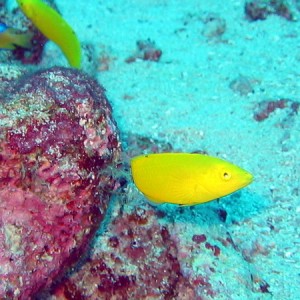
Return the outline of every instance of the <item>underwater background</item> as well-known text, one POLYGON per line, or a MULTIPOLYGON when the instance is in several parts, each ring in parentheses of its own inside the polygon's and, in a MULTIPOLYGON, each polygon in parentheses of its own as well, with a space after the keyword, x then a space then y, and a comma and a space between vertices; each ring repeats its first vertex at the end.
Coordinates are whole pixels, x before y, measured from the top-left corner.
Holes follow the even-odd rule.
MULTIPOLYGON (((48 1, 70 25, 80 41, 82 57, 80 71, 54 67, 70 67, 59 46, 40 35, 18 7, 17 1, 0 1, 0 21, 8 26, 33 33, 35 40, 34 49, 3 49, 0 53, 0 186, 0 299, 256 299, 297 300, 300 295, 300 153, 299 80, 300 50, 300 2, 296 0, 227 0, 196 0, 186 1, 174 0, 48 1), (229 196, 201 205, 180 207, 172 204, 153 205, 137 190, 130 176, 130 158, 141 154, 158 152, 198 152, 225 159, 251 172, 255 179, 251 185, 229 196), (57 234, 55 248, 44 236, 57 234), (80 189, 68 194, 69 189, 80 185, 80 189), (62 148, 75 143, 77 148, 62 148), (40 185, 49 188, 45 193, 40 185)), ((64 29, 50 25, 54 32, 64 29)))

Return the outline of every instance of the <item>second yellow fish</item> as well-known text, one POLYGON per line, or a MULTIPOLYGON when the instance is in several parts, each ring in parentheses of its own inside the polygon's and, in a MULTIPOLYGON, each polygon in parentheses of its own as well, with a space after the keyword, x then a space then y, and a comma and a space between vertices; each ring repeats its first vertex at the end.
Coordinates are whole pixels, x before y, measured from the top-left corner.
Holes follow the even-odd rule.
POLYGON ((40 0, 17 0, 20 7, 23 12, 31 21, 37 28, 41 32, 50 40, 51 40, 59 46, 67 59, 70 65, 75 68, 80 68, 81 62, 81 50, 80 43, 75 33, 69 24, 62 18, 60 14, 44 2, 40 0))
POLYGON ((132 159, 131 164, 132 175, 134 182, 139 190, 150 200, 156 203, 169 203, 183 205, 194 205, 210 201, 230 194, 250 184, 253 180, 253 175, 240 167, 218 158, 200 154, 180 153, 163 153, 159 154, 151 154, 138 156, 132 159))
POLYGON ((31 49, 32 47, 32 43, 31 43, 33 36, 33 34, 29 32, 21 32, 20 30, 13 28, 9 27, 5 24, 1 22, 0 23, 0 48, 2 49, 6 49, 13 50, 19 47, 27 49, 31 49))

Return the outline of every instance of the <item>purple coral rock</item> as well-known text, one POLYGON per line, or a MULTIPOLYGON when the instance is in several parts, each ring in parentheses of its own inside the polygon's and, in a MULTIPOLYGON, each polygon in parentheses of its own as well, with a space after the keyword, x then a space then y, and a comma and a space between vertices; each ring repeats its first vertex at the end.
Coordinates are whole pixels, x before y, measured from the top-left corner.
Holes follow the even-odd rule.
POLYGON ((116 182, 102 170, 118 159, 120 149, 116 126, 112 118, 110 106, 104 94, 104 89, 93 80, 78 71, 62 68, 52 68, 22 79, 14 83, 12 92, 6 99, 0 98, 0 299, 32 299, 37 293, 46 288, 71 265, 75 262, 86 247, 102 219, 107 207, 109 197, 108 190, 116 187, 116 182))
POLYGON ((149 208, 148 210, 138 208, 130 214, 121 214, 112 221, 108 228, 111 236, 108 240, 108 247, 104 250, 92 253, 91 257, 78 269, 56 285, 52 292, 52 299, 80 299, 85 300, 108 299, 180 299, 185 300, 198 299, 191 278, 183 274, 178 256, 178 250, 174 241, 173 241, 167 228, 159 224, 154 211, 149 208))

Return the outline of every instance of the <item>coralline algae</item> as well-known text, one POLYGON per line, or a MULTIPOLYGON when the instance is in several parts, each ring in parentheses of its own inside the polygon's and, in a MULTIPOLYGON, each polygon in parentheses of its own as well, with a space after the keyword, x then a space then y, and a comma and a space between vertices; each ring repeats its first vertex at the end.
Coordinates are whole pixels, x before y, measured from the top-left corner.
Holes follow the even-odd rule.
POLYGON ((106 172, 100 172, 119 159, 120 147, 116 126, 112 118, 110 106, 104 94, 104 89, 93 80, 78 71, 62 68, 52 68, 14 81, 5 92, 9 95, 0 99, 0 252, 0 299, 31 299, 40 291, 50 286, 52 282, 63 274, 65 270, 75 262, 85 249, 103 217, 107 207, 109 198, 109 190, 115 189, 116 183, 106 172))
POLYGON ((147 209, 136 208, 129 213, 120 214, 109 224, 107 233, 102 239, 101 250, 95 248, 89 258, 81 265, 80 269, 76 270, 66 278, 56 285, 51 292, 51 299, 78 299, 85 300, 108 299, 180 299, 184 300, 197 299, 202 300, 196 294, 193 278, 184 274, 180 265, 180 260, 176 243, 171 237, 168 228, 158 223, 158 214, 148 205, 147 209))

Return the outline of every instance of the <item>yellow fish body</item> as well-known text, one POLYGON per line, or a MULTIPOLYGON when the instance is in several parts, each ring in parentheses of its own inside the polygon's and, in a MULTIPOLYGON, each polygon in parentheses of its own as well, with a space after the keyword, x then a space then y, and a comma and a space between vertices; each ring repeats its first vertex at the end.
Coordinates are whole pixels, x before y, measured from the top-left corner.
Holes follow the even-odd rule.
POLYGON ((133 180, 138 189, 150 200, 156 203, 169 203, 183 205, 194 205, 210 201, 230 194, 250 184, 253 180, 253 175, 239 167, 224 160, 218 158, 200 154, 178 153, 163 153, 159 154, 152 154, 137 156, 131 160, 131 167, 133 180))
POLYGON ((49 6, 40 0, 17 0, 20 7, 23 12, 39 30, 41 32, 50 40, 57 44, 61 49, 68 61, 71 66, 76 68, 80 68, 81 60, 81 50, 80 43, 75 33, 68 23, 61 17, 59 13, 49 6))
POLYGON ((4 23, 0 23, 0 48, 3 49, 15 50, 18 47, 20 47, 28 49, 32 48, 31 39, 32 41, 33 35, 34 34, 27 32, 20 32, 19 30, 9 27, 7 27, 4 23))

